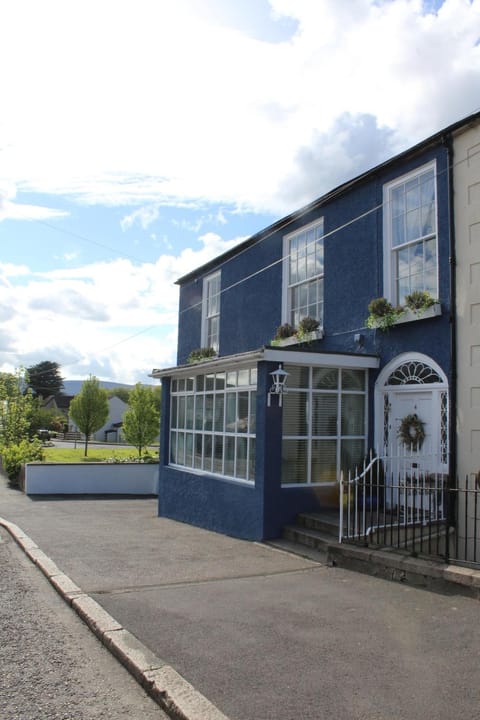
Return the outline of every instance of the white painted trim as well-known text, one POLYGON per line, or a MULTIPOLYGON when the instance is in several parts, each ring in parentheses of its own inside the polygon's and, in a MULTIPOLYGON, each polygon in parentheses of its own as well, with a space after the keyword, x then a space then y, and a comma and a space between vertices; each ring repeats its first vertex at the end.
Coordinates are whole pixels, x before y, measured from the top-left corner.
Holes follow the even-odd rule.
POLYGON ((390 191, 397 186, 406 182, 410 179, 432 168, 434 172, 434 186, 435 196, 436 228, 435 234, 437 257, 437 266, 436 270, 437 274, 437 291, 439 288, 439 268, 438 245, 438 208, 437 185, 437 164, 435 159, 417 168, 384 184, 383 189, 383 295, 395 306, 399 303, 394 288, 392 278, 394 278, 392 237, 391 232, 392 222, 390 196, 390 191))
POLYGON ((378 357, 362 355, 345 355, 334 353, 294 352, 269 347, 265 349, 263 358, 265 361, 289 363, 297 365, 305 365, 321 367, 356 368, 360 369, 371 368, 375 369, 379 367, 380 361, 378 357))

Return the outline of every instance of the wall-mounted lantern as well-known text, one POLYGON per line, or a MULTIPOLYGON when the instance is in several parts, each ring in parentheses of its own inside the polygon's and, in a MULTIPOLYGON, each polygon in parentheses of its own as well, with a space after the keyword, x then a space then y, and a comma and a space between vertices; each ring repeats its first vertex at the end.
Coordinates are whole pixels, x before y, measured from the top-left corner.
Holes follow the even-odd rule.
POLYGON ((282 400, 283 394, 287 392, 286 383, 287 378, 290 374, 284 370, 280 364, 277 370, 270 373, 272 377, 273 383, 268 393, 268 397, 267 406, 270 407, 271 403, 271 395, 277 395, 279 399, 279 407, 282 407, 282 400))

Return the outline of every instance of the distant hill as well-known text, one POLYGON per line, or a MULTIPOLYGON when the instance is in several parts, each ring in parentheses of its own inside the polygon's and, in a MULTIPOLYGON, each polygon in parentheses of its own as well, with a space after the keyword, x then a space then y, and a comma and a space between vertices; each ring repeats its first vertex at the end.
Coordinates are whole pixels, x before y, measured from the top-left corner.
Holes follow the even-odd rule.
MULTIPOLYGON (((80 380, 64 380, 64 386, 63 393, 67 395, 77 395, 81 390, 84 381, 80 380)), ((103 381, 99 381, 101 387, 108 390, 114 388, 123 387, 131 389, 134 385, 117 382, 107 381, 103 381)))

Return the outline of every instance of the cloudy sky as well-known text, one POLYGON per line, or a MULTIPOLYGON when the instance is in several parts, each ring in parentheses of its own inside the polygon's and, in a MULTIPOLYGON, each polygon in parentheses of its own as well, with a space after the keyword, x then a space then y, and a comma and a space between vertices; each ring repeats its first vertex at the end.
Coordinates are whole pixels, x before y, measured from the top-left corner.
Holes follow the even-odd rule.
POLYGON ((296 208, 466 115, 480 109, 480 0, 228 0, 14 0, 2 4, 0 27, 0 369, 7 370, 45 360, 60 362, 64 377, 83 379, 92 373, 105 380, 145 383, 152 368, 175 365, 177 322, 177 278, 296 208))

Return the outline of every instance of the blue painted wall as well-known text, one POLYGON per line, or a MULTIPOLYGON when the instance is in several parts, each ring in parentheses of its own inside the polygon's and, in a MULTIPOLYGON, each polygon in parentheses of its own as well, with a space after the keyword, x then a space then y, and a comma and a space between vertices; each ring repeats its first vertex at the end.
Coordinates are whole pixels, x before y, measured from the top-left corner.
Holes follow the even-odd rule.
MULTIPOLYGON (((285 227, 267 230, 257 243, 241 246, 238 254, 222 259, 220 342, 220 356, 226 356, 255 349, 269 344, 282 320, 282 268, 283 236, 319 218, 324 217, 325 249, 324 323, 325 337, 320 341, 297 349, 318 352, 343 352, 379 355, 380 369, 393 358, 405 351, 424 353, 434 359, 450 377, 450 327, 448 159, 446 149, 440 144, 411 158, 398 160, 369 175, 346 192, 316 208, 300 213, 285 227), (383 185, 433 159, 437 162, 438 237, 440 298, 443 314, 439 317, 396 326, 386 333, 366 329, 365 324, 370 300, 383 295, 383 185), (353 338, 357 332, 364 336, 364 347, 359 347, 353 338)), ((319 487, 305 488, 281 488, 281 411, 276 407, 266 408, 266 395, 270 384, 269 373, 275 367, 263 362, 258 365, 256 483, 254 487, 206 475, 168 468, 168 381, 164 381, 159 500, 159 514, 243 538, 258 539, 278 536, 283 525, 293 520, 298 511, 316 510, 332 501, 331 490, 319 487)), ((211 264, 196 276, 189 276, 181 286, 180 299, 178 364, 185 363, 190 352, 201 345, 202 278, 217 269, 211 264)), ((377 373, 370 371, 370 443, 373 437, 373 389, 377 373)))

